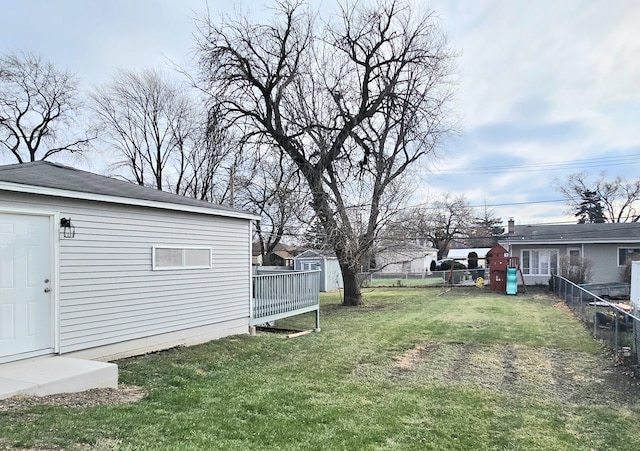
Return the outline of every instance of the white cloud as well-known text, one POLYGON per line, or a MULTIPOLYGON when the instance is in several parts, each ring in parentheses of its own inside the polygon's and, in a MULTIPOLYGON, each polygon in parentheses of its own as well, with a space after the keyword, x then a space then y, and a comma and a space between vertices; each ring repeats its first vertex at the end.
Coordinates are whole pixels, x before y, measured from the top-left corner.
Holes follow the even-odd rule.
MULTIPOLYGON (((453 149, 463 155, 453 160, 450 166, 476 164, 477 158, 465 159, 464 155, 481 155, 493 165, 520 163, 535 164, 640 152, 640 135, 636 132, 640 118, 640 42, 637 38, 637 26, 640 22, 640 3, 631 0, 610 2, 574 0, 553 1, 497 0, 441 1, 431 3, 440 13, 443 27, 449 32, 452 45, 464 51, 460 59, 460 87, 458 110, 464 116, 465 130, 463 138, 453 149)), ((556 198, 559 194, 552 188, 555 177, 561 179, 573 171, 569 168, 563 171, 532 171, 528 173, 497 171, 494 177, 486 176, 480 184, 460 177, 446 179, 451 189, 462 188, 469 198, 503 199, 506 193, 514 202, 556 198)), ((548 216, 551 221, 565 216, 562 205, 533 204, 522 209, 523 214, 531 218, 548 216)), ((640 163, 609 167, 610 175, 632 175, 640 169, 640 163)))
MULTIPOLYGON (((459 92, 456 109, 463 118, 465 129, 461 138, 450 143, 440 153, 447 158, 436 164, 441 171, 467 167, 552 162, 628 153, 640 153, 640 136, 637 132, 640 115, 640 41, 636 36, 640 20, 640 3, 635 0, 616 0, 609 2, 597 0, 414 0, 422 7, 435 9, 454 49, 461 51, 459 62, 459 92)), ((236 8, 238 3, 219 0, 95 0, 90 2, 24 0, 4 4, 4 17, 10 17, 0 29, 0 37, 4 50, 30 49, 75 72, 86 88, 108 81, 117 68, 134 69, 166 65, 167 60, 182 63, 189 60, 189 53, 194 47, 195 17, 209 9, 213 18, 236 8)), ((551 181, 571 171, 542 171, 526 173, 497 170, 495 175, 458 177, 426 176, 433 190, 465 192, 475 202, 523 202, 558 197, 551 181)), ((558 219, 562 205, 533 204, 518 211, 520 217, 558 219)), ((258 20, 267 20, 263 1, 244 1, 242 9, 256 14, 258 20)), ((638 174, 639 164, 610 167, 610 173, 638 174)), ((319 0, 311 2, 325 13, 335 10, 333 1, 319 0)), ((515 205, 499 211, 516 210, 515 205)))

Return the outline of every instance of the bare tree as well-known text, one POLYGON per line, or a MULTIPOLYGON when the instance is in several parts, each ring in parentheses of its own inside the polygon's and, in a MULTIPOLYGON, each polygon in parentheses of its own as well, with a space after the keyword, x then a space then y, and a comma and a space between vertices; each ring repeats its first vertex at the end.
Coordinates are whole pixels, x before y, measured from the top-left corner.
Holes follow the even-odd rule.
POLYGON ((310 215, 304 206, 308 204, 309 198, 305 183, 297 172, 291 168, 291 161, 279 159, 279 154, 272 154, 253 159, 252 171, 236 178, 237 186, 237 203, 239 207, 249 210, 261 216, 261 220, 255 224, 255 237, 260 249, 263 264, 270 265, 272 261, 273 253, 284 237, 295 236, 302 228, 302 224, 308 221, 310 215))
POLYGON ((595 222, 609 222, 613 223, 636 222, 640 221, 640 215, 636 208, 640 199, 640 178, 632 181, 617 177, 612 180, 607 180, 607 173, 601 172, 594 180, 585 172, 568 175, 566 182, 557 181, 556 186, 558 190, 566 199, 570 212, 575 214, 581 218, 581 222, 588 220, 595 222))
POLYGON ((107 140, 120 155, 116 166, 127 170, 131 174, 124 177, 137 184, 183 193, 186 185, 185 175, 190 164, 189 155, 195 141, 199 140, 204 121, 198 111, 195 102, 174 83, 166 79, 160 72, 153 70, 146 70, 139 73, 131 71, 121 71, 108 86, 97 89, 93 95, 94 108, 107 140))
POLYGON ((370 6, 360 3, 343 5, 339 15, 324 27, 315 26, 313 15, 301 3, 279 2, 273 7, 278 15, 266 24, 253 24, 247 18, 225 19, 218 25, 205 17, 200 47, 203 72, 212 96, 223 103, 228 120, 254 139, 277 147, 290 158, 311 191, 311 204, 338 258, 343 276, 345 305, 360 305, 362 301, 357 275, 370 253, 388 206, 398 207, 393 203, 407 169, 434 151, 443 136, 450 132, 446 108, 450 95, 449 76, 453 57, 431 13, 419 14, 402 1, 389 0, 370 6))
MULTIPOLYGON (((228 129, 220 119, 219 110, 212 106, 202 130, 196 130, 195 135, 203 139, 193 139, 187 162, 188 169, 185 173, 183 195, 220 204, 234 205, 234 180, 244 162, 243 154, 239 150, 241 146, 237 139, 229 133, 228 129)), ((249 162, 245 166, 250 167, 253 165, 249 162)))
POLYGON ((431 201, 423 207, 409 210, 396 228, 403 231, 404 236, 421 243, 430 242, 438 251, 438 259, 443 259, 447 254, 451 244, 455 240, 463 240, 467 238, 472 227, 474 219, 473 211, 463 195, 454 195, 450 193, 444 193, 442 197, 431 201))
POLYGON ((51 63, 32 53, 24 52, 0 55, 0 142, 3 150, 11 153, 20 164, 27 161, 45 160, 58 153, 81 153, 95 136, 91 136, 87 133, 80 139, 67 132, 73 128, 82 105, 79 99, 78 83, 71 73, 58 69, 51 63))

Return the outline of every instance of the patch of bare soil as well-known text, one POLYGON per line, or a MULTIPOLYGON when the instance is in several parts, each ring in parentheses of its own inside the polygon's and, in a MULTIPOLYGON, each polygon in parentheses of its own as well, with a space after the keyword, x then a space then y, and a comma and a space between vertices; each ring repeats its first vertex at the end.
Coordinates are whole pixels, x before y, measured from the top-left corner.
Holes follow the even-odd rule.
POLYGON ((407 351, 402 355, 394 358, 395 362, 394 368, 400 371, 413 371, 418 364, 428 355, 432 353, 439 345, 435 343, 431 343, 424 346, 418 346, 407 351))
MULTIPOLYGON (((483 345, 426 343, 409 350, 395 358, 387 377, 400 381, 404 384, 429 385, 468 385, 490 390, 509 397, 527 397, 554 402, 563 402, 580 405, 608 405, 614 403, 640 409, 640 383, 627 368, 616 365, 610 356, 603 354, 599 356, 548 348, 535 348, 513 345, 483 345)), ((365 372, 355 371, 356 375, 365 376, 365 372)))
POLYGON ((0 412, 17 411, 37 406, 49 406, 73 408, 82 408, 98 406, 137 402, 146 396, 147 392, 142 387, 122 384, 115 388, 111 388, 93 389, 82 392, 72 393, 64 393, 38 397, 39 396, 19 395, 6 399, 0 400, 0 412))

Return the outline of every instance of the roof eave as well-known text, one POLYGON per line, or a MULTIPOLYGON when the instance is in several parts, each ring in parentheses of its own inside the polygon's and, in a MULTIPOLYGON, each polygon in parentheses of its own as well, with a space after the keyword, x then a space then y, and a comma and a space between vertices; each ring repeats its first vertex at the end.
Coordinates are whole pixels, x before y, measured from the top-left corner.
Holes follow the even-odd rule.
POLYGON ((613 239, 609 238, 607 239, 591 239, 587 240, 567 239, 532 240, 523 239, 519 240, 509 239, 503 240, 499 240, 500 243, 504 243, 512 245, 541 245, 564 244, 604 244, 627 243, 640 243, 640 238, 627 238, 613 239))
POLYGON ((110 203, 160 209, 196 213, 209 215, 251 220, 260 220, 259 216, 250 213, 238 211, 229 211, 221 209, 201 207, 168 202, 164 202, 133 198, 98 194, 52 188, 43 187, 31 185, 0 181, 0 191, 7 191, 58 197, 110 203))

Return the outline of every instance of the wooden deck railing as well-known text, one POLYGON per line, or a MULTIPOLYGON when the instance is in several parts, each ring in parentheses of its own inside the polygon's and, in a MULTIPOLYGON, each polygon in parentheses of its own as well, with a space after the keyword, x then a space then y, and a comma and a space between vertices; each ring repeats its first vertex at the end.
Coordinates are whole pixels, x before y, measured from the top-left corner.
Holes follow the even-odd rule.
POLYGON ((275 274, 253 275, 253 296, 251 304, 251 314, 249 326, 253 327, 257 325, 300 314, 315 311, 315 330, 320 331, 319 314, 319 304, 320 270, 315 271, 289 271, 275 274))

